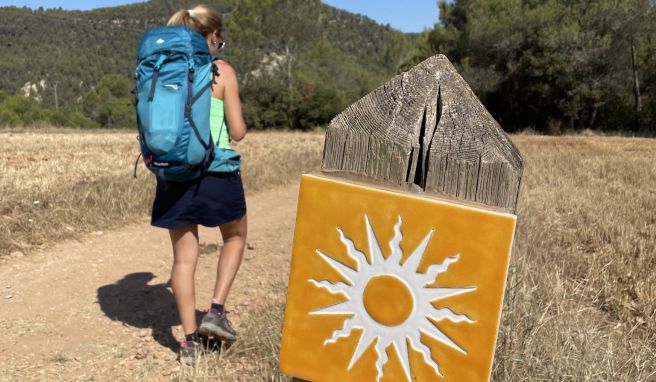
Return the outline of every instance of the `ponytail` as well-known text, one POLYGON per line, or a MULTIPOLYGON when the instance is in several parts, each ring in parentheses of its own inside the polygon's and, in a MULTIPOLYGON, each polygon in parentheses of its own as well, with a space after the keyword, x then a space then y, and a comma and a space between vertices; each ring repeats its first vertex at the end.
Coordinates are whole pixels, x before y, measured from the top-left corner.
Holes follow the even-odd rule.
POLYGON ((182 9, 173 14, 166 25, 182 25, 190 28, 202 35, 206 36, 217 30, 221 33, 222 27, 222 19, 221 14, 217 11, 204 5, 198 5, 190 9, 182 9))

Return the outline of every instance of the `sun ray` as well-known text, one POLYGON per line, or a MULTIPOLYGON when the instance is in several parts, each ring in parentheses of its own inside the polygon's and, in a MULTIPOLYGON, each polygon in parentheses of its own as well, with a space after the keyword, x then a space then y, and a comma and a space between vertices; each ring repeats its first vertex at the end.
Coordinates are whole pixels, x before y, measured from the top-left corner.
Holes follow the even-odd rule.
POLYGON ((370 331, 363 328, 362 333, 357 346, 354 352, 350 362, 348 366, 349 371, 362 355, 364 352, 377 337, 370 331))
POLYGON ((388 359, 387 351, 385 350, 390 343, 391 342, 385 341, 379 336, 377 343, 376 341, 375 349, 378 355, 378 358, 376 362, 377 374, 377 379, 378 381, 382 378, 383 374, 383 366, 387 363, 388 359))
POLYGON ((354 307, 351 300, 347 300, 336 304, 309 312, 312 315, 355 315, 354 307))
POLYGON ((435 231, 431 229, 421 242, 409 257, 405 261, 402 266, 406 270, 416 272, 417 269, 423 257, 423 255, 434 232, 435 231))
POLYGON ((425 288, 422 293, 427 297, 429 301, 433 301, 450 297, 470 292, 476 290, 476 287, 466 287, 462 288, 425 288))
POLYGON ((441 308, 434 311, 427 315, 427 317, 435 321, 440 321, 446 319, 450 321, 455 323, 464 322, 471 323, 475 323, 476 321, 470 319, 467 315, 461 314, 457 314, 448 308, 441 308))
POLYGON ((438 364, 432 357, 432 353, 431 349, 424 344, 421 340, 419 333, 417 332, 415 335, 410 337, 410 346, 421 354, 425 363, 429 365, 434 370, 436 374, 442 377, 444 376, 442 373, 438 364))
POLYGON ((365 213, 365 218, 367 234, 369 246, 370 263, 372 266, 377 264, 384 263, 385 259, 382 253, 378 240, 372 227, 368 216, 365 213))
POLYGON ((406 337, 403 337, 396 341, 394 347, 401 362, 401 365, 406 376, 408 381, 412 381, 410 363, 409 355, 406 337))
POLYGON ((450 265, 458 261, 460 255, 456 253, 456 255, 446 258, 442 263, 433 265, 429 267, 425 274, 421 275, 422 282, 426 285, 434 282, 439 274, 447 271, 450 265))
POLYGON ((399 215, 397 223, 394 227, 394 231, 395 233, 392 239, 389 244, 391 251, 391 255, 386 260, 394 264, 400 264, 402 257, 402 250, 400 246, 400 243, 402 239, 402 233, 401 231, 402 219, 399 215))
POLYGON ((368 264, 368 260, 365 254, 357 249, 354 244, 352 240, 345 235, 343 231, 339 228, 336 228, 340 236, 341 241, 343 242, 347 249, 348 254, 355 259, 358 265, 358 270, 361 270, 362 266, 368 264))
POLYGON ((349 289, 351 288, 348 284, 341 282, 334 283, 326 280, 318 281, 314 279, 308 280, 313 284, 318 287, 326 290, 333 294, 342 294, 346 297, 350 297, 348 293, 349 289))
POLYGON ((317 249, 316 252, 318 254, 334 269, 351 284, 353 284, 353 280, 357 279, 357 273, 351 268, 336 260, 317 249))
POLYGON ((350 317, 344 321, 344 324, 342 328, 334 331, 332 337, 324 341, 324 346, 328 344, 334 343, 340 338, 344 338, 349 336, 354 328, 353 324, 355 321, 356 317, 350 317))
POLYGON ((436 340, 448 346, 457 351, 467 354, 464 350, 443 332, 430 320, 426 319, 420 324, 419 331, 436 340))

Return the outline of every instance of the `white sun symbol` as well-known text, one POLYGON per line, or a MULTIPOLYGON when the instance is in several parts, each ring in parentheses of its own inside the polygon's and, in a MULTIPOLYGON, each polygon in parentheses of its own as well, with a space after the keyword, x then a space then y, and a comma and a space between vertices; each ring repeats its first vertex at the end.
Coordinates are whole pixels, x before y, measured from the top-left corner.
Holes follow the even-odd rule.
POLYGON ((403 254, 400 245, 402 238, 401 228, 402 220, 400 216, 394 228, 395 234, 389 244, 391 251, 390 257, 384 257, 368 216, 364 215, 369 247, 369 258, 355 247, 353 242, 341 229, 337 229, 350 257, 357 262, 357 270, 352 269, 317 249, 317 253, 349 283, 311 280, 313 284, 335 294, 342 293, 348 300, 309 313, 313 315, 348 315, 353 316, 345 320, 343 328, 335 330, 331 338, 324 341, 324 346, 351 335, 353 329, 362 329, 362 334, 348 366, 349 371, 370 345, 376 340, 375 349, 378 357, 376 363, 378 381, 383 376, 383 366, 388 360, 386 350, 389 345, 393 345, 401 361, 406 377, 411 381, 409 353, 408 346, 422 354, 424 360, 438 375, 443 377, 437 362, 432 358, 430 348, 421 342, 420 335, 422 333, 457 351, 467 354, 465 350, 438 328, 436 323, 445 319, 455 323, 465 322, 471 324, 475 322, 463 314, 457 314, 448 308, 436 309, 430 302, 477 290, 475 287, 450 288, 425 286, 434 283, 439 274, 447 271, 448 267, 459 260, 459 254, 447 258, 441 263, 430 266, 425 273, 417 273, 417 268, 435 230, 430 230, 412 254, 401 264, 403 254))

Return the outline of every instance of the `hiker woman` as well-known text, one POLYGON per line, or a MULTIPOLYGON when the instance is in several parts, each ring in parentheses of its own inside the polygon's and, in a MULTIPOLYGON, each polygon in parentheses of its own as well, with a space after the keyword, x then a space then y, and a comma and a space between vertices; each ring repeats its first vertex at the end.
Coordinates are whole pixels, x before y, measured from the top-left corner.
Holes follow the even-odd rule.
MULTIPOLYGON (((152 225, 168 229, 173 248, 174 260, 171 273, 172 287, 185 338, 181 345, 180 360, 185 363, 191 363, 200 352, 202 346, 199 335, 215 337, 224 341, 235 341, 237 336, 226 316, 225 303, 231 286, 242 260, 246 238, 247 224, 245 199, 239 167, 238 155, 230 149, 229 138, 239 142, 245 135, 246 129, 241 110, 236 73, 229 64, 221 60, 214 60, 220 74, 213 87, 211 96, 210 128, 216 145, 234 155, 228 170, 220 163, 213 163, 206 175, 189 182, 158 182, 152 213, 152 225), (199 255, 198 224, 208 227, 219 227, 223 241, 218 262, 216 279, 210 308, 197 326, 195 311, 196 307, 194 281, 195 271, 199 255)), ((205 37, 211 54, 215 56, 225 43, 222 34, 222 18, 218 11, 202 5, 190 9, 177 11, 168 22, 168 26, 177 25, 187 26, 205 37)))

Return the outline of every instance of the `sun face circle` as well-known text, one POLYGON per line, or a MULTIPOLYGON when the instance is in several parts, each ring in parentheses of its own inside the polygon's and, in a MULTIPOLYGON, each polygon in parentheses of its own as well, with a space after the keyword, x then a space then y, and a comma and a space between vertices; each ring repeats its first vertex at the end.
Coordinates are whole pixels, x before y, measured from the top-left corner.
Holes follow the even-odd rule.
POLYGON ((363 303, 368 314, 377 322, 383 325, 391 327, 398 326, 404 323, 410 316, 413 310, 414 302, 411 291, 405 283, 400 279, 391 275, 382 275, 371 278, 365 286, 363 296, 363 303))

